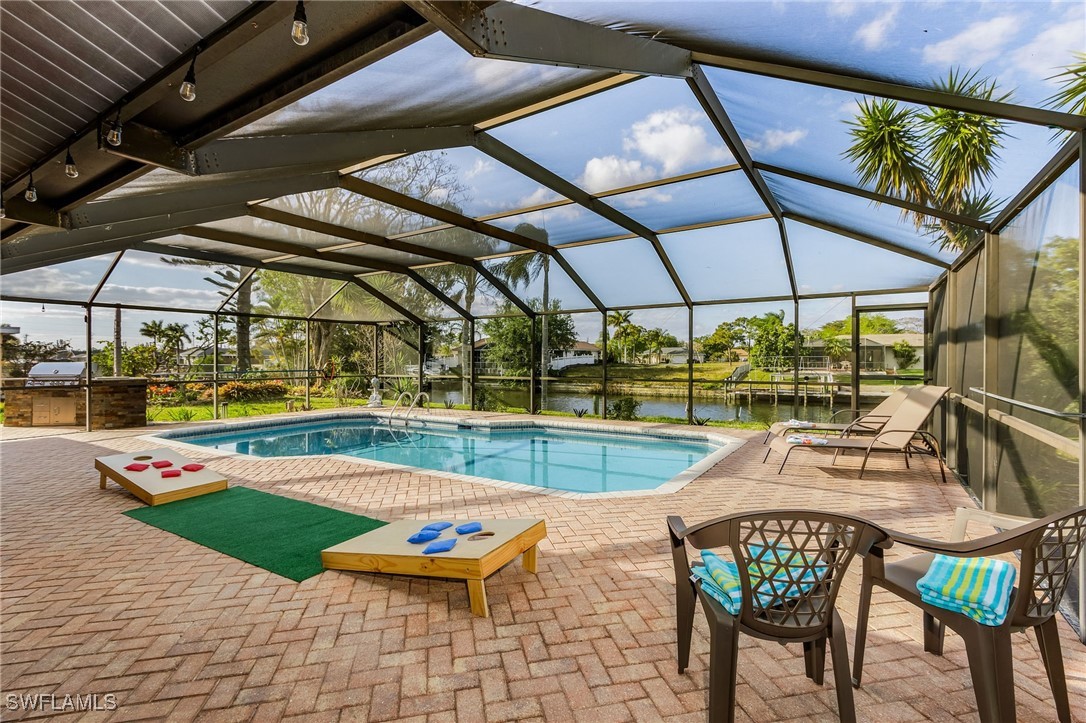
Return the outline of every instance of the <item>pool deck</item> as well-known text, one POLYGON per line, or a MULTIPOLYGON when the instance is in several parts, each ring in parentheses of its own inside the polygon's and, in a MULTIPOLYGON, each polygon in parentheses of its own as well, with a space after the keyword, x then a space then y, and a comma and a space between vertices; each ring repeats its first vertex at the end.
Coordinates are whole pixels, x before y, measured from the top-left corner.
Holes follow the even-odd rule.
MULTIPOLYGON (((0 686, 5 694, 80 695, 116 695, 116 710, 52 715, 52 720, 350 721, 705 720, 708 638, 704 617, 697 616, 690 670, 676 673, 672 570, 663 518, 677 513, 690 522, 743 510, 799 506, 856 513, 898 530, 945 539, 954 507, 972 504, 958 484, 940 485, 936 463, 927 457, 907 471, 897 457, 874 458, 863 481, 857 480, 858 459, 844 459, 834 468, 810 455, 789 464, 782 476, 763 463, 762 432, 722 430, 749 442, 673 495, 589 500, 546 495, 329 458, 251 459, 191 454, 241 485, 379 518, 540 517, 548 524, 535 576, 513 563, 487 580, 491 618, 472 617, 461 582, 330 571, 298 584, 119 514, 142 504, 119 487, 100 490, 92 458, 158 446, 142 438, 150 429, 81 433, 68 429, 0 429, 0 541, 3 577, 0 586, 0 686)), ((949 632, 944 658, 922 653, 919 612, 879 591, 875 592, 864 687, 855 693, 858 716, 867 721, 976 721, 976 709, 961 640, 949 632)), ((832 675, 820 689, 805 677, 801 649, 742 637, 740 645, 737 721, 837 721, 832 675)), ((1054 721, 1055 712, 1034 636, 1013 636, 1019 721, 1054 721)), ((1086 651, 1063 620, 1059 621, 1072 710, 1086 722, 1086 651)), ((852 565, 838 601, 852 647, 860 565, 852 565)), ((4 720, 44 716, 4 709, 4 720)))

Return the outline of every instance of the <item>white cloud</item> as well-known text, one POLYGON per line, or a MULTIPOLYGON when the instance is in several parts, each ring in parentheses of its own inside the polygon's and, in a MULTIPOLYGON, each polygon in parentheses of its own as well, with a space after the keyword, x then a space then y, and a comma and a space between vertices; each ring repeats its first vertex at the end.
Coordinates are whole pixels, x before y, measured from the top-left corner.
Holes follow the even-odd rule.
POLYGON ((827 7, 827 14, 831 17, 847 18, 853 15, 857 7, 856 3, 849 0, 832 0, 827 7))
POLYGON ((609 155, 601 158, 592 158, 586 163, 584 172, 578 182, 583 189, 591 193, 638 184, 655 179, 658 175, 656 170, 653 166, 644 165, 641 161, 622 158, 613 155, 609 155))
POLYGON ((1062 21, 1045 27, 1027 43, 1013 51, 1010 56, 1016 66, 1034 78, 1046 79, 1059 72, 1063 68, 1074 62, 1073 51, 1081 51, 1084 45, 1083 16, 1082 8, 1079 7, 1062 21))
POLYGON ((928 45, 923 48, 923 62, 946 67, 960 65, 975 67, 1000 56, 1003 52, 1006 45, 1018 31, 1021 25, 1020 19, 1012 15, 1003 15, 972 24, 958 34, 937 43, 928 45))
POLYGON ((695 164, 703 163, 707 160, 714 162, 724 162, 731 156, 719 143, 710 142, 704 124, 706 116, 693 108, 681 106, 675 108, 654 112, 644 119, 633 124, 623 143, 625 152, 638 152, 647 158, 661 164, 665 175, 674 175, 695 164))
POLYGON ((854 36, 854 40, 861 43, 866 50, 875 50, 882 47, 889 32, 893 29, 900 6, 895 4, 880 16, 858 28, 854 36))
POLYGON ((476 159, 470 169, 468 169, 463 175, 468 179, 473 179, 478 176, 492 171, 496 166, 492 160, 488 159, 476 159))
POLYGON ((531 207, 551 202, 559 199, 561 196, 552 190, 539 185, 533 192, 519 199, 513 207, 518 208, 531 207))
POLYGON ((784 148, 794 146, 808 135, 808 130, 804 128, 797 128, 792 130, 770 129, 764 132, 760 137, 752 139, 744 139, 744 143, 750 151, 760 151, 769 154, 784 148))
POLYGON ((658 188, 650 188, 631 193, 621 196, 621 201, 613 201, 621 210, 644 207, 652 204, 665 204, 671 202, 673 198, 672 194, 666 192, 666 186, 658 188))

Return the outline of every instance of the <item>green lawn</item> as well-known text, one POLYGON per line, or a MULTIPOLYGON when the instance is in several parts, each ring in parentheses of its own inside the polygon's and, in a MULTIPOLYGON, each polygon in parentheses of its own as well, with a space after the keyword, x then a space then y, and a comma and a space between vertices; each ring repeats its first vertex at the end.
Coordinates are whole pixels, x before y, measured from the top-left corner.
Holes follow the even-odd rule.
MULTIPOLYGON (((624 378, 641 380, 686 382, 688 375, 687 364, 667 364, 651 365, 629 364, 608 364, 608 380, 618 381, 624 378)), ((694 375, 696 379, 726 379, 740 364, 736 362, 709 362, 694 365, 694 375)), ((564 369, 559 377, 563 380, 600 382, 602 373, 602 365, 578 365, 564 369)))

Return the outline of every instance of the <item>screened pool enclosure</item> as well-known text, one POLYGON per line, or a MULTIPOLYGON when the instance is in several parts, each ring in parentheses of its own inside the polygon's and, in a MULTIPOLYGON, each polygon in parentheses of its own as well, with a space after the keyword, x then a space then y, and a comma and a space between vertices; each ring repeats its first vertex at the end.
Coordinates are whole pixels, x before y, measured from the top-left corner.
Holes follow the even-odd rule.
MULTIPOLYGON (((219 415, 222 385, 242 379, 281 380, 309 405, 313 390, 348 381, 364 399, 374 375, 389 389, 429 389, 450 405, 609 416, 621 397, 669 398, 672 418, 702 423, 715 397, 776 405, 769 414, 781 418, 860 406, 873 384, 927 381, 954 389, 935 425, 950 465, 988 509, 1037 516, 1086 501, 1086 354, 1083 305, 1083 116, 1065 112, 992 53, 954 51, 953 40, 997 11, 984 3, 910 4, 891 41, 849 40, 837 3, 566 3, 310 3, 308 46, 283 45, 295 4, 237 2, 189 3, 184 29, 148 14, 130 38, 158 51, 113 53, 114 76, 60 88, 114 46, 101 24, 75 14, 50 20, 81 41, 80 51, 63 56, 12 42, 3 44, 3 322, 24 328, 55 319, 99 362, 98 374, 125 373, 118 349, 137 343, 147 324, 181 324, 187 335, 158 350, 156 385, 193 386, 219 415), (855 148, 862 116, 877 106, 908 116, 985 120, 999 129, 998 158, 989 172, 974 174, 971 202, 895 191, 864 167, 855 148), (862 319, 875 314, 914 318, 920 339, 915 374, 874 360, 862 319), (730 366, 712 363, 704 342, 716 328, 774 314, 786 339, 753 364, 750 340, 734 340, 730 366), (804 341, 805 331, 845 319, 846 350, 834 357, 804 341), (191 64, 199 97, 187 104, 175 92, 191 64), (655 345, 633 348, 630 327, 663 332, 655 345), (27 69, 47 66, 57 75, 36 82, 27 69), (64 174, 68 159, 78 164, 78 178, 64 174)), ((1041 15, 1033 3, 1006 3, 1032 22, 1078 26, 1063 64, 1083 49, 1081 6, 1056 2, 1057 14, 1041 15)), ((40 34, 46 11, 34 3, 4 3, 4 25, 40 34)))

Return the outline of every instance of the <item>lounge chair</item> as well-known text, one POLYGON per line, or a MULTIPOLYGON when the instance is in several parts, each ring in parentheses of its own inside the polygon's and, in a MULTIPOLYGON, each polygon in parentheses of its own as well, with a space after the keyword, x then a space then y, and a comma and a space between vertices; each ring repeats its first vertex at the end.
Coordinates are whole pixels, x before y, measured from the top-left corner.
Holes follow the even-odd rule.
POLYGON ((874 433, 879 431, 892 414, 901 404, 911 391, 920 387, 900 387, 870 411, 862 415, 855 409, 847 409, 836 412, 826 422, 807 422, 796 425, 787 421, 774 423, 770 428, 763 442, 764 445, 774 436, 782 436, 793 430, 805 432, 861 433, 874 433), (860 415, 850 423, 836 423, 832 420, 843 414, 853 414, 860 415))
POLYGON ((827 642, 830 646, 840 718, 844 721, 856 721, 843 623, 834 605, 844 573, 856 554, 866 555, 874 545, 892 545, 883 530, 860 518, 805 510, 774 510, 730 515, 687 527, 679 516, 667 517, 675 570, 679 673, 688 667, 696 598, 700 598, 710 628, 709 721, 734 721, 739 632, 779 643, 803 643, 807 676, 817 685, 823 685, 827 642), (702 550, 702 565, 689 566, 686 542, 702 550), (733 563, 723 561, 705 548, 729 547, 733 563), (708 572, 714 561, 730 572, 720 588, 720 576, 708 572))
POLYGON ((796 449, 834 450, 834 462, 839 453, 849 450, 863 452, 864 456, 859 475, 862 479, 870 454, 878 452, 903 454, 908 468, 910 454, 919 449, 913 444, 918 439, 938 458, 943 482, 946 478, 938 445, 934 435, 921 429, 933 412, 938 403, 949 391, 949 387, 925 386, 916 389, 910 393, 877 433, 868 437, 814 438, 811 444, 800 444, 789 442, 789 437, 777 436, 771 442, 763 462, 767 461, 771 452, 776 451, 784 456, 777 474, 782 471, 789 456, 796 449))
MULTIPOLYGON (((991 525, 1014 528, 970 542, 941 542, 888 531, 894 541, 926 552, 886 565, 880 549, 865 558, 858 616, 853 676, 857 688, 861 680, 871 592, 877 585, 923 610, 924 651, 942 656, 945 627, 950 627, 964 639, 979 715, 983 723, 1015 721, 1015 693, 1010 632, 1034 628, 1053 695, 1059 722, 1071 723, 1071 714, 1055 615, 1086 536, 1086 505, 1038 520, 1028 520, 970 510, 965 517, 987 517, 991 525), (1006 610, 1005 619, 984 624, 964 614, 924 602, 916 584, 929 571, 936 554, 960 558, 976 558, 1019 552, 1020 560, 1017 586, 1011 589, 1015 579, 1006 582, 1006 597, 997 598, 991 589, 972 590, 973 595, 1006 610)), ((952 537, 964 536, 965 521, 960 514, 952 537)))

